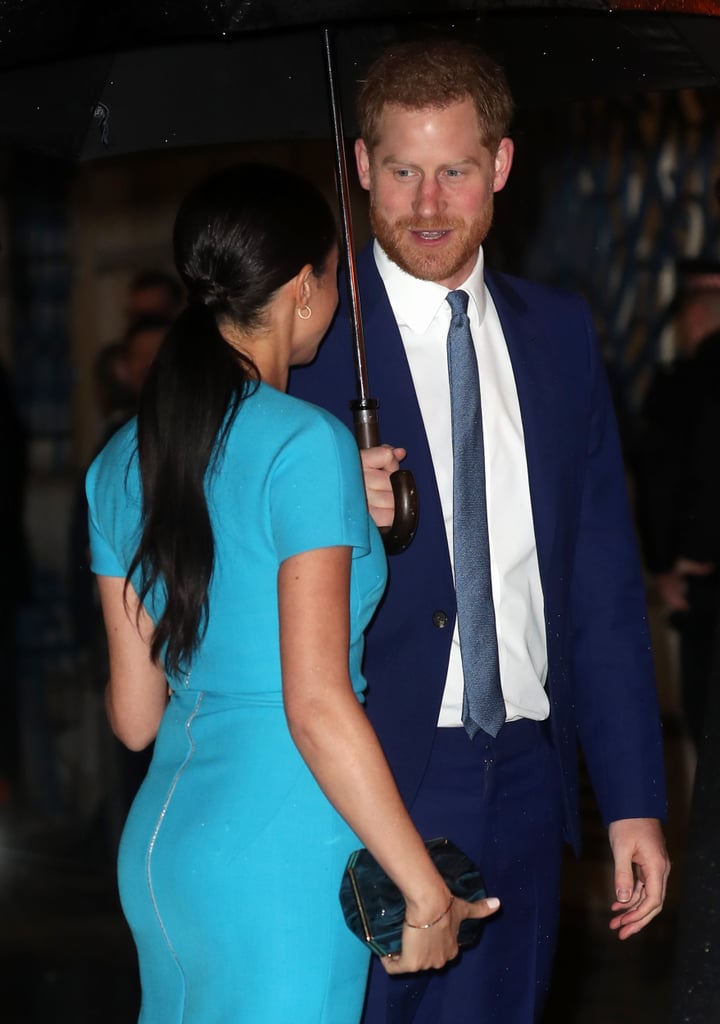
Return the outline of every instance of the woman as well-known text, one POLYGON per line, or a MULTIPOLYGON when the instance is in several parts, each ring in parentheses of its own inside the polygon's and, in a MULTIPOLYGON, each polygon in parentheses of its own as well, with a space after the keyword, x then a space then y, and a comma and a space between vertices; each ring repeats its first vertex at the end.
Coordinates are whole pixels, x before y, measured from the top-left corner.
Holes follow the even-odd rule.
POLYGON ((362 706, 362 633, 385 586, 386 567, 379 535, 368 517, 357 450, 347 429, 327 413, 284 394, 290 365, 311 361, 337 307, 337 249, 333 216, 321 195, 306 181, 280 169, 248 165, 222 171, 196 187, 181 205, 173 232, 176 264, 189 300, 161 349, 142 394, 138 418, 113 438, 88 473, 94 570, 97 574, 111 655, 107 702, 111 727, 130 748, 141 749, 157 737, 152 764, 127 820, 119 857, 120 896, 138 948, 143 995, 140 1020, 147 1023, 352 1024, 360 1015, 369 955, 344 925, 338 903, 339 882, 349 851, 365 843, 401 888, 408 906, 402 953, 386 965, 393 973, 441 966, 456 955, 460 920, 490 914, 498 902, 454 903, 409 819, 362 706))

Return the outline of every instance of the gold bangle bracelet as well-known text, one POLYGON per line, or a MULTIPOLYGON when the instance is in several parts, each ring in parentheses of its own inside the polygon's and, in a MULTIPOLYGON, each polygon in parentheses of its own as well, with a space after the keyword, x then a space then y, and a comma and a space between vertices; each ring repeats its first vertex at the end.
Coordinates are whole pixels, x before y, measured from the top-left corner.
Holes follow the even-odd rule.
POLYGON ((431 928, 442 920, 450 911, 454 902, 455 896, 451 894, 449 903, 446 908, 437 918, 430 922, 425 924, 414 924, 410 922, 405 917, 404 922, 408 927, 415 929, 424 930, 431 928))

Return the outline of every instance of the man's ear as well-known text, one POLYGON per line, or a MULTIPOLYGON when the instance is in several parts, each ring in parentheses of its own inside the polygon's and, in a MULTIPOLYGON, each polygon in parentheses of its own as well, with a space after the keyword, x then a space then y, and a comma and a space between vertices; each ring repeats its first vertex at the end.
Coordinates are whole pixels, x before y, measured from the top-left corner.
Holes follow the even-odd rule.
POLYGON ((514 152, 514 142, 509 138, 506 137, 501 140, 496 153, 494 161, 494 168, 493 191, 498 192, 503 189, 508 179, 512 165, 514 152))
POLYGON ((358 176, 360 184, 364 189, 369 190, 371 181, 370 168, 370 158, 364 139, 360 138, 355 141, 355 153, 358 176))

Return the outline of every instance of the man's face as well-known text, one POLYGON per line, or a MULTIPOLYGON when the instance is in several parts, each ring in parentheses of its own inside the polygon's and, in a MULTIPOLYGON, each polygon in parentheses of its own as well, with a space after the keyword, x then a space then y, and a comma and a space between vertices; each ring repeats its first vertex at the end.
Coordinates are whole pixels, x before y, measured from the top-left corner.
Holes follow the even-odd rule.
POLYGON ((472 100, 468 98, 445 107, 410 110, 390 104, 383 110, 377 147, 369 154, 363 140, 356 142, 356 155, 360 184, 370 192, 370 215, 372 231, 390 258, 404 270, 419 279, 434 281, 452 289, 463 283, 475 264, 478 250, 492 223, 494 193, 504 186, 510 171, 513 149, 511 140, 503 138, 495 156, 482 144, 477 115, 472 100))
POLYGON ((167 333, 167 328, 148 327, 135 332, 127 343, 126 362, 128 382, 133 392, 137 396, 141 389, 148 372, 167 333))
POLYGON ((126 320, 131 324, 147 316, 158 316, 173 319, 178 314, 178 304, 170 290, 161 284, 134 289, 128 296, 126 312, 126 320))

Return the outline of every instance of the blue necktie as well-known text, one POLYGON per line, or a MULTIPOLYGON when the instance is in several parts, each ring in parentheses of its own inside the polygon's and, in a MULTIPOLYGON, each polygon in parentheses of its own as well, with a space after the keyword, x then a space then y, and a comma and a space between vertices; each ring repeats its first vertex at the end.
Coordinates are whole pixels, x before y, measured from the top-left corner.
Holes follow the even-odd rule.
POLYGON ((462 717, 466 730, 472 739, 479 729, 495 737, 505 721, 505 709, 500 683, 495 617, 491 583, 482 418, 477 362, 467 312, 468 294, 460 290, 446 295, 452 314, 447 344, 451 402, 453 454, 453 536, 456 597, 462 664, 465 683, 462 717))

